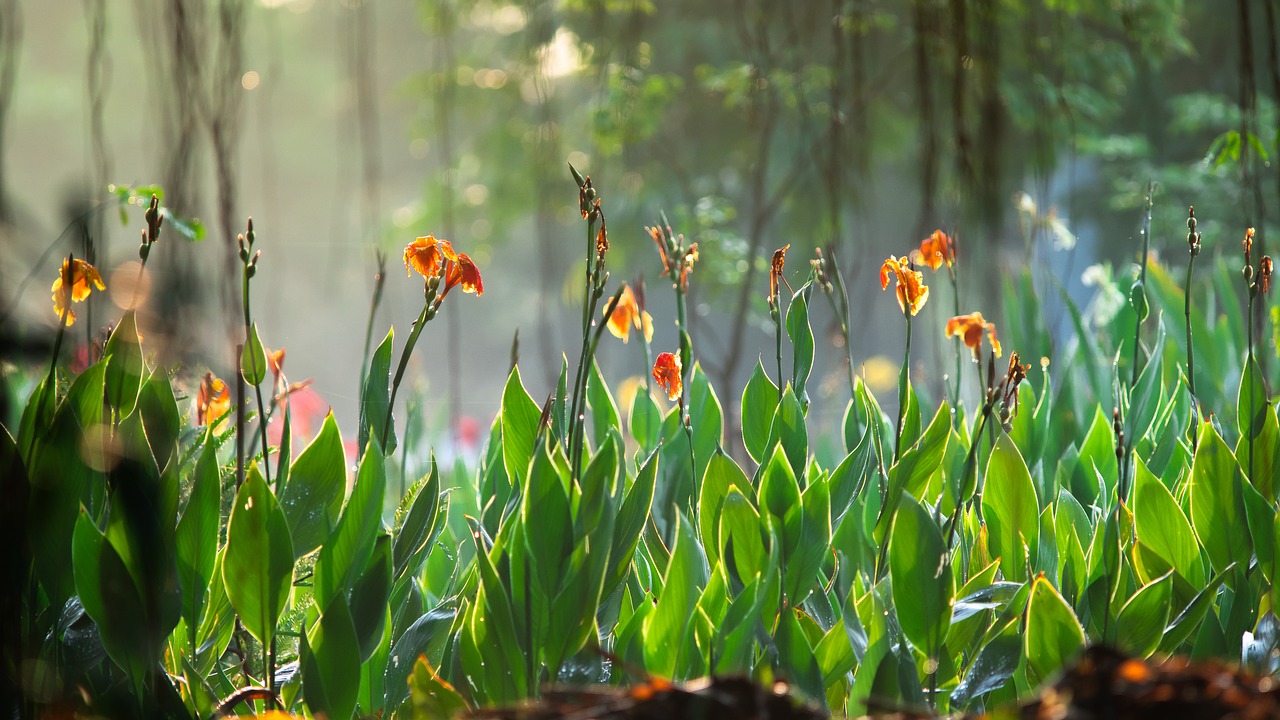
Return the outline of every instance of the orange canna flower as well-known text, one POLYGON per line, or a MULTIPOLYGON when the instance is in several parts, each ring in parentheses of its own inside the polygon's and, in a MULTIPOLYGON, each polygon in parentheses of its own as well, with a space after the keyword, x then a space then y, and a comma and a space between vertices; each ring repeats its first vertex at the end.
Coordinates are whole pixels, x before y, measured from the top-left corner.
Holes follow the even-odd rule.
MULTIPOLYGON (((483 295, 483 282, 478 268, 466 253, 459 253, 447 259, 445 264, 447 268, 445 286, 441 294, 441 299, 452 287, 460 285, 464 293, 471 293, 479 296, 483 295)), ((451 246, 448 251, 452 253, 451 246)))
POLYGON ((688 290, 688 275, 693 269, 694 263, 699 259, 698 248, 698 243, 694 242, 689 246, 680 264, 680 282, 681 286, 684 290, 688 290))
POLYGON ((790 243, 774 251, 772 258, 770 270, 770 288, 769 301, 771 305, 777 302, 779 286, 779 279, 790 291, 791 289, 783 274, 783 269, 785 265, 785 254, 790 247, 790 243))
POLYGON ((949 269, 953 264, 956 257, 955 240, 941 230, 935 230, 930 236, 922 241, 918 252, 921 263, 929 266, 932 270, 937 271, 944 263, 949 269))
POLYGON ((458 256, 453 250, 450 242, 442 239, 438 240, 431 234, 424 237, 419 237, 406 246, 403 257, 407 275, 414 269, 425 278, 430 278, 439 274, 443 265, 446 260, 456 260, 458 256))
POLYGON ((266 351, 268 366, 272 373, 278 378, 282 372, 282 368, 286 352, 284 346, 278 350, 274 351, 266 351))
POLYGON ((653 334, 652 316, 640 308, 635 294, 629 285, 624 285, 622 294, 612 313, 607 320, 607 326, 611 333, 625 343, 629 341, 630 332, 633 327, 642 331, 646 342, 651 342, 653 334))
POLYGON ((91 285, 101 292, 106 289, 99 272, 89 263, 79 259, 74 259, 74 265, 70 260, 64 259, 59 275, 52 284, 52 295, 55 315, 61 320, 65 312, 67 326, 74 324, 76 317, 74 310, 69 306, 73 303, 84 301, 91 293, 91 285))
POLYGON ((975 312, 968 315, 957 316, 948 320, 945 329, 945 334, 947 338, 959 336, 963 339, 964 344, 973 351, 976 357, 981 345, 983 331, 987 333, 993 351, 996 357, 1001 357, 1002 349, 996 333, 995 324, 986 321, 980 312, 975 312))
MULTIPOLYGON (((230 407, 229 389, 224 381, 214 376, 212 372, 206 372, 198 393, 196 406, 197 414, 197 425, 204 426, 220 418, 226 414, 230 407)), ((223 418, 214 429, 214 433, 221 433, 227 424, 227 419, 223 418)))
POLYGON ((652 372, 652 376, 662 389, 666 391, 670 400, 675 401, 681 397, 682 391, 682 363, 678 356, 669 352, 662 352, 657 357, 652 372))
POLYGON ((885 260, 880 271, 880 278, 882 289, 887 289, 891 272, 897 279, 896 292, 901 311, 905 314, 909 311, 911 316, 915 316, 926 303, 929 293, 929 288, 924 285, 922 272, 912 270, 905 258, 900 259, 895 256, 891 256, 885 260))

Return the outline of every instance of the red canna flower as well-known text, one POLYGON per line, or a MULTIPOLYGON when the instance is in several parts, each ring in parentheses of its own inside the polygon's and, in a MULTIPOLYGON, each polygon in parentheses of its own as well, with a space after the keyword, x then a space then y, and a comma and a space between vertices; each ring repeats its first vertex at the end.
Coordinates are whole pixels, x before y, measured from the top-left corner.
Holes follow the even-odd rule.
POLYGON ((459 253, 453 257, 446 260, 446 275, 445 286, 441 294, 442 298, 452 288, 460 285, 463 292, 483 296, 483 281, 478 268, 466 253, 459 253))
POLYGON ((682 391, 682 363, 678 356, 669 352, 662 352, 657 357, 652 372, 652 376, 662 389, 666 391, 670 400, 675 401, 681 397, 682 391))

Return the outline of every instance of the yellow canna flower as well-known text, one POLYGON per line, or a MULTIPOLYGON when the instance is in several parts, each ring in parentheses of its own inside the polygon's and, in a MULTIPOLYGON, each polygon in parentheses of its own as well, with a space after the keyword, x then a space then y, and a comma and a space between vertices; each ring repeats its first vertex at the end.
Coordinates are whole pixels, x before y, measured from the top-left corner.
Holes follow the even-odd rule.
POLYGON ((55 315, 61 320, 65 313, 67 327, 75 323, 76 315, 70 304, 84 301, 91 293, 91 285, 100 291, 105 290, 105 286, 99 272, 89 263, 79 259, 64 259, 59 275, 52 285, 52 295, 55 315))
POLYGON ((941 230, 935 230, 930 236, 922 241, 918 254, 921 263, 929 266, 932 270, 936 271, 944 264, 950 269, 956 258, 956 248, 954 239, 941 230))
POLYGON ((928 300, 929 288, 923 284, 923 276, 921 272, 913 270, 905 258, 900 259, 895 256, 891 256, 885 260, 880 271, 880 278, 882 289, 887 289, 891 272, 897 279, 896 294, 901 311, 905 314, 909 311, 911 316, 915 316, 928 300))

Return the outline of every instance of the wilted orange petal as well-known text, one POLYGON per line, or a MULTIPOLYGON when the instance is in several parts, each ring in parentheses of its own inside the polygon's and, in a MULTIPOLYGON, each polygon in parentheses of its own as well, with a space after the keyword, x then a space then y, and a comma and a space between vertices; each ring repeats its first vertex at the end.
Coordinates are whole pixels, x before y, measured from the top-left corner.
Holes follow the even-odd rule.
MULTIPOLYGON (((479 296, 483 295, 483 283, 481 275, 477 267, 468 255, 463 253, 453 255, 448 264, 448 276, 446 280, 444 293, 456 285, 461 285, 464 292, 471 293, 479 296)), ((451 247, 448 252, 453 253, 451 247)))
POLYGON ((647 311, 642 311, 640 316, 641 328, 645 338, 646 343, 652 342, 653 333, 654 331, 652 317, 647 311))
POLYGON ((666 391, 670 400, 675 402, 682 394, 682 364, 679 357, 669 352, 662 352, 657 357, 652 372, 652 376, 662 389, 666 391))

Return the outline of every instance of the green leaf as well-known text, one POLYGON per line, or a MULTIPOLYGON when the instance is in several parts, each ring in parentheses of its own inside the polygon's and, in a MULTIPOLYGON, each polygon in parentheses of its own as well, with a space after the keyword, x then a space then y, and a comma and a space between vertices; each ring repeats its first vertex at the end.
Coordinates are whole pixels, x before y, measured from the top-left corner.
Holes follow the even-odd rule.
POLYGON ((295 557, 299 558, 316 549, 335 527, 339 517, 346 487, 346 460, 341 437, 333 413, 329 411, 316 438, 299 454, 291 469, 279 501, 290 528, 295 557))
POLYGON ((773 416, 765 449, 771 449, 780 443, 791 466, 794 475, 798 478, 803 477, 808 460, 808 436, 803 409, 792 387, 788 386, 784 390, 773 416))
POLYGON ((1139 589, 1121 608, 1115 624, 1117 648, 1129 654, 1144 659, 1157 650, 1169 619, 1172 594, 1172 572, 1166 574, 1139 589))
POLYGON ((742 438, 748 454, 757 464, 761 463, 767 450, 770 431, 779 401, 779 392, 777 387, 768 376, 759 359, 751 377, 743 390, 741 410, 742 438))
POLYGON ((779 532, 782 542, 781 563, 785 568, 800 547, 804 513, 800 488, 780 444, 775 446, 769 461, 763 468, 763 475, 760 483, 758 499, 762 515, 771 515, 779 532))
POLYGON ((705 556, 697 540, 694 529, 683 514, 679 513, 676 537, 667 571, 663 579, 663 588, 654 611, 644 621, 644 657, 646 670, 663 678, 674 676, 680 651, 685 645, 685 633, 698 598, 709 577, 705 556))
POLYGON ((765 571, 766 552, 763 540, 760 516, 750 501, 736 486, 731 486, 726 494, 719 517, 718 536, 721 542, 723 559, 730 573, 735 573, 739 582, 746 584, 755 576, 765 571))
POLYGON ((370 360, 370 366, 361 394, 359 438, 358 449, 363 454, 370 439, 374 439, 381 445, 379 449, 387 455, 393 454, 397 446, 393 419, 388 423, 389 414, 390 394, 389 390, 391 358, 394 342, 394 328, 390 328, 386 336, 376 349, 370 360))
POLYGON ((630 408, 629 421, 629 427, 632 436, 645 454, 652 452, 657 446, 661 436, 662 426, 662 418, 661 411, 646 385, 637 385, 630 408))
MULTIPOLYGON (((386 705, 388 712, 394 711, 411 692, 408 683, 421 683, 421 678, 417 677, 418 668, 431 657, 438 664, 456 616, 456 609, 442 606, 419 617, 396 640, 392 647, 387 666, 385 684, 387 688, 386 705), (411 673, 415 676, 410 680, 411 673)), ((419 700, 415 697, 415 708, 419 700)))
POLYGON ((246 383, 252 386, 258 386, 265 377, 267 369, 265 352, 260 339, 256 323, 253 323, 250 328, 246 342, 243 346, 239 360, 240 372, 246 383))
POLYGON ((86 613, 97 625, 103 648, 111 659, 132 678, 140 678, 157 659, 147 646, 148 633, 143 601, 119 553, 95 525, 87 513, 81 510, 75 525, 71 556, 76 589, 86 613))
POLYGON ((1035 684, 1050 677, 1076 656, 1084 646, 1085 638, 1083 629, 1069 606, 1062 597, 1044 577, 1039 577, 1033 583, 1031 595, 1027 608, 1027 618, 1024 639, 1024 655, 1027 662, 1028 679, 1035 684))
POLYGON ((362 663, 368 660, 382 642, 388 601, 390 597, 392 578, 391 540, 390 534, 384 533, 376 536, 371 557, 361 576, 354 582, 351 593, 350 606, 362 663))
POLYGON ((209 586, 215 569, 220 525, 221 483, 215 445, 210 433, 206 433, 205 445, 195 469, 191 491, 186 508, 178 524, 176 533, 178 578, 182 594, 182 618, 190 632, 189 652, 194 656, 197 643, 195 638, 209 586))
POLYGON ((814 356, 814 338, 808 317, 807 302, 813 287, 807 283, 794 293, 787 310, 786 329, 793 345, 793 375, 792 384, 798 397, 802 398, 801 405, 808 407, 806 384, 812 368, 814 356))
POLYGON ((529 470, 529 465, 534 453, 535 443, 541 411, 539 406, 528 393, 522 384, 518 367, 513 367, 503 392, 500 416, 502 435, 502 448, 504 464, 508 476, 514 485, 521 485, 529 470))
POLYGON ((408 689, 412 699, 413 718, 453 718, 469 707, 460 693, 450 684, 437 674, 425 657, 420 657, 414 665, 412 674, 408 679, 408 689))
POLYGON ((1076 498, 1086 505, 1099 500, 1098 476, 1104 480, 1108 494, 1113 492, 1118 479, 1118 463, 1115 451, 1115 438, 1111 419, 1105 415, 1100 405, 1095 407, 1094 417, 1079 451, 1079 460, 1072 475, 1071 489, 1076 498))
POLYGON ((443 518, 441 513, 440 476, 433 454, 431 461, 431 469, 425 481, 418 484, 410 501, 410 509, 396 534, 393 547, 394 577, 397 581, 404 577, 416 574, 435 540, 443 530, 443 518))
POLYGON ((541 591, 542 598, 549 603, 555 596, 573 548, 573 525, 570 501, 566 488, 569 482, 568 473, 563 474, 552 458, 553 447, 557 453, 560 447, 548 437, 537 452, 527 471, 528 476, 520 510, 523 527, 530 531, 523 533, 524 548, 535 588, 541 591))
POLYGON ((591 411, 593 437, 597 448, 604 442, 611 428, 621 430, 621 423, 617 407, 608 386, 600 372, 598 365, 592 362, 586 390, 586 402, 591 411))
POLYGON ((1135 458, 1134 516, 1135 522, 1135 533, 1141 544, 1155 552, 1193 587, 1199 588, 1204 585, 1205 577, 1198 543, 1191 526, 1174 497, 1158 479, 1152 475, 1141 458, 1135 458))
POLYGON ((107 401, 117 412, 120 418, 130 415, 136 406, 139 394, 146 372, 134 310, 125 312, 108 340, 104 353, 107 358, 105 385, 107 401))
POLYGON ((630 571, 632 558, 649 517, 649 513, 654 494, 660 453, 652 452, 649 457, 641 466, 623 500, 614 524, 612 548, 610 554, 610 570, 606 575, 603 592, 607 595, 621 583, 630 571))
POLYGON ((156 370, 141 388, 137 407, 142 419, 148 445, 158 468, 166 469, 178 448, 178 441, 181 428, 181 417, 168 374, 163 370, 156 370))
POLYGON ((352 494, 334 531, 322 546, 314 568, 314 583, 313 592, 318 606, 328 606, 333 598, 351 587, 358 575, 363 572, 372 554, 375 538, 383 530, 382 513, 385 496, 385 461, 375 443, 369 443, 361 462, 352 494))
POLYGON ((722 545, 719 535, 719 524, 723 505, 730 488, 736 486, 743 495, 754 492, 750 481, 734 461, 718 447, 708 464, 703 479, 701 493, 697 508, 698 525, 701 542, 707 553, 709 564, 714 567, 719 558, 719 549, 722 545))
POLYGON ((360 651, 352 616, 344 595, 338 595, 331 599, 316 622, 309 623, 305 633, 305 647, 301 653, 302 689, 309 710, 317 715, 324 714, 331 718, 350 718, 354 714, 359 687, 360 664, 360 651))
POLYGON ((781 614, 774 639, 778 652, 779 668, 801 691, 809 700, 821 706, 825 705, 824 685, 821 671, 811 645, 797 616, 800 611, 796 609, 789 609, 781 614))
POLYGON ((1035 489, 1028 471, 1016 447, 1006 435, 1001 433, 987 463, 985 488, 982 494, 983 514, 987 521, 991 551, 1000 556, 1001 568, 1006 578, 1015 582, 1024 582, 1029 579, 1026 567, 1026 557, 1037 558, 1039 539, 1039 506, 1035 489))
POLYGON ((1211 423, 1201 423, 1198 445, 1193 459, 1190 483, 1190 511, 1192 526, 1215 571, 1220 572, 1233 562, 1245 567, 1251 558, 1253 549, 1248 527, 1243 495, 1243 475, 1233 455, 1211 423))
POLYGON ((947 546, 940 529, 928 512, 908 495, 903 499, 894 522, 889 549, 889 564, 894 600, 902 630, 907 639, 928 658, 936 660, 949 626, 955 592, 955 584, 947 546))
POLYGON ((222 573, 228 596, 246 629, 262 643, 268 644, 274 635, 276 622, 288 599, 292 577, 294 556, 287 523, 273 495, 255 465, 251 470, 236 496, 227 529, 227 548, 222 573))

